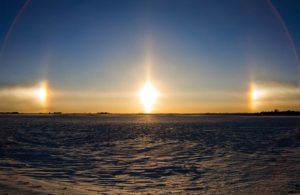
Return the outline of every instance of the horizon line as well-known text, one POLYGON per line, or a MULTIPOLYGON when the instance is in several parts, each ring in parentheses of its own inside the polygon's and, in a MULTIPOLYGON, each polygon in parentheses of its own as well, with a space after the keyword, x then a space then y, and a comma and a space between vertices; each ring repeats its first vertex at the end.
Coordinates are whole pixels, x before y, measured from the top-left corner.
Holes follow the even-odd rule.
POLYGON ((286 113, 295 114, 300 114, 299 110, 282 110, 273 109, 275 110, 268 111, 248 112, 195 112, 191 113, 181 112, 155 112, 151 113, 135 112, 130 112, 126 113, 120 112, 122 113, 116 112, 29 112, 9 111, 0 111, 0 114, 44 114, 53 115, 72 114, 86 114, 105 115, 117 115, 115 114, 122 115, 173 115, 179 114, 184 115, 201 115, 228 114, 266 114, 271 113, 282 114, 286 113))

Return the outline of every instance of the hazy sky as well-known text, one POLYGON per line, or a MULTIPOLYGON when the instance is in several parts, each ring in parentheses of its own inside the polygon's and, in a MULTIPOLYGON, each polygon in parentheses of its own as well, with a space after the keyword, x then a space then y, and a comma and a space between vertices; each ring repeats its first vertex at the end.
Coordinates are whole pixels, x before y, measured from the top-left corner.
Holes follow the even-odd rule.
POLYGON ((33 0, 29 1, 15 0, 0 0, 0 111, 42 112, 47 111, 80 112, 144 112, 138 94, 148 79, 160 94, 153 108, 153 112, 246 112, 279 109, 300 109, 300 66, 298 57, 300 44, 300 2, 296 0, 275 1, 259 0, 202 0, 109 0, 105 1, 95 0, 33 0))

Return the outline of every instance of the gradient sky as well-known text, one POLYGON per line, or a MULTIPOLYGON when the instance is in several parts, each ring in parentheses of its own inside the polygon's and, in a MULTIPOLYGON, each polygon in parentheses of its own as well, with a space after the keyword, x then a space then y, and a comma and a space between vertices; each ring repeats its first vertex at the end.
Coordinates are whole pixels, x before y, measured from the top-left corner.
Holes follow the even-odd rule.
POLYGON ((0 0, 0 111, 41 112, 55 111, 70 112, 99 112, 103 111, 127 113, 144 112, 137 93, 149 79, 160 94, 154 108, 154 112, 182 112, 186 113, 197 112, 248 112, 278 109, 300 110, 300 66, 298 57, 300 44, 300 2, 296 0, 275 1, 259 0, 244 1, 240 0, 187 0, 111 0, 107 1, 91 0, 33 0, 29 1, 15 0, 0 0), (46 86, 48 93, 46 101, 39 101, 34 95, 40 86, 46 86))

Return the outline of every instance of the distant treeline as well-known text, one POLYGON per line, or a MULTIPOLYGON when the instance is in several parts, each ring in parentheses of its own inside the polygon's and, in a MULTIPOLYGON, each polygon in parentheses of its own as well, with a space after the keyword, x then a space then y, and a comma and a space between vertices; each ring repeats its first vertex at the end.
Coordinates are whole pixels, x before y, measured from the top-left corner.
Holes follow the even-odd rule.
POLYGON ((203 114, 210 115, 256 115, 261 116, 270 115, 274 116, 279 115, 283 116, 288 115, 288 116, 295 115, 300 115, 300 111, 286 110, 288 111, 280 111, 277 109, 276 109, 272 111, 265 111, 254 113, 205 113, 203 114))
POLYGON ((50 112, 47 114, 62 114, 62 112, 50 112))
POLYGON ((108 112, 99 112, 96 114, 111 114, 108 112))
POLYGON ((263 115, 300 115, 300 111, 286 110, 288 111, 280 111, 276 109, 273 111, 263 111, 258 114, 263 115))

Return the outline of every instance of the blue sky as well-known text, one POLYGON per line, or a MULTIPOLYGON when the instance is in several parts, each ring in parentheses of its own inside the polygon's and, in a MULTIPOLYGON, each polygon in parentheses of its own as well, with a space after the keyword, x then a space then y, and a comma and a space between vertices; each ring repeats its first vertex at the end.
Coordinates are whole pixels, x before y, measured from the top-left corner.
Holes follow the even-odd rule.
MULTIPOLYGON (((299 12, 300 4, 295 0, 269 2, 260 0, 246 1, 235 0, 219 1, 168 0, 162 1, 155 0, 147 1, 134 0, 124 1, 92 1, 73 0, 68 1, 48 0, 39 1, 1 0, 0 5, 0 42, 2 46, 0 62, 0 86, 9 87, 31 85, 46 80, 53 91, 58 91, 62 94, 82 93, 86 95, 52 97, 48 110, 82 111, 111 110, 115 112, 139 112, 140 108, 133 97, 146 80, 147 68, 145 64, 146 58, 151 58, 151 79, 161 93, 162 99, 158 104, 157 112, 249 111, 247 95, 250 83, 273 88, 283 83, 294 86, 294 93, 298 93, 299 74, 300 68, 295 55, 295 48, 299 56, 300 37, 299 12), (79 109, 75 109, 79 102, 83 106, 79 109), (131 107, 125 105, 130 99, 131 107), (106 94, 117 94, 106 98, 106 94), (74 102, 67 104, 62 102, 74 102)), ((275 107, 292 109, 300 106, 287 96, 285 102, 277 101, 275 107)), ((257 109, 274 109, 270 102, 257 109)), ((31 111, 38 111, 39 108, 33 109, 22 105, 20 110, 31 111)), ((10 110, 4 104, 1 110, 10 110)))

